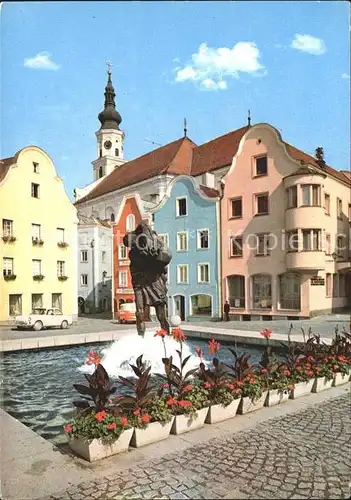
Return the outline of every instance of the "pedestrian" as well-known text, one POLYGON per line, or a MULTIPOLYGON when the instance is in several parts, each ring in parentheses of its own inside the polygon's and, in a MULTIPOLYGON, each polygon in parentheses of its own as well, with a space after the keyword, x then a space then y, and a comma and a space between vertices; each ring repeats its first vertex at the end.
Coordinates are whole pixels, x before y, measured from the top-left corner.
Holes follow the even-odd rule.
POLYGON ((224 305, 224 309, 225 321, 229 321, 231 319, 229 318, 230 306, 228 301, 227 299, 224 305))

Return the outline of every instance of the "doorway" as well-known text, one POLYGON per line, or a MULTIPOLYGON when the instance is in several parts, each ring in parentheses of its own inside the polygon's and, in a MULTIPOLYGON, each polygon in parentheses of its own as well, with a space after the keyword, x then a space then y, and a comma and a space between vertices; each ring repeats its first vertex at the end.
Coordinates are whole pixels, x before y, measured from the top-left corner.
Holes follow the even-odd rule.
POLYGON ((182 295, 177 295, 175 296, 174 297, 174 314, 179 316, 183 322, 185 319, 185 297, 182 295))

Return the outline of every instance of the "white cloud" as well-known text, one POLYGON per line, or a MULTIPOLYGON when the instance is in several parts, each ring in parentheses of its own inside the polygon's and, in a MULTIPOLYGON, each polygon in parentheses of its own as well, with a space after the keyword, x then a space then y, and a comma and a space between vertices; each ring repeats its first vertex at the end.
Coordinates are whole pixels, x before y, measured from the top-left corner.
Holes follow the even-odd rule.
POLYGON ((340 76, 344 79, 350 79, 350 75, 346 73, 344 73, 340 76))
POLYGON ((201 89, 206 90, 223 90, 227 88, 227 82, 228 78, 238 78, 240 73, 256 74, 265 68, 259 61, 260 55, 259 50, 254 42, 238 42, 232 48, 224 47, 215 48, 209 47, 206 43, 202 43, 196 53, 192 54, 190 62, 184 66, 175 68, 175 81, 180 82, 191 81, 199 84, 201 89))
POLYGON ((40 52, 34 57, 30 58, 26 58, 24 61, 24 66, 33 69, 51 70, 56 71, 61 67, 51 59, 51 54, 47 52, 40 52))
POLYGON ((291 47, 298 50, 314 55, 323 55, 326 51, 326 46, 323 40, 314 36, 308 35, 295 34, 294 38, 291 44, 291 47))

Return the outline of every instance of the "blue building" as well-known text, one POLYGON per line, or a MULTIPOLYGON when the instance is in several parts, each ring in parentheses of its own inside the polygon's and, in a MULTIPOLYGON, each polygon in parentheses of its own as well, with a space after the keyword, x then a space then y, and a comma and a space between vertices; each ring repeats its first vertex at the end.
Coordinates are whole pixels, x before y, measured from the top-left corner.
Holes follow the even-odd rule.
POLYGON ((172 180, 163 199, 153 211, 153 224, 154 228, 172 250, 172 259, 168 271, 168 307, 169 315, 177 314, 184 320, 206 317, 216 319, 221 317, 220 296, 221 298, 220 281, 218 233, 219 227, 219 191, 206 186, 197 186, 193 178, 185 175, 181 175, 172 180))

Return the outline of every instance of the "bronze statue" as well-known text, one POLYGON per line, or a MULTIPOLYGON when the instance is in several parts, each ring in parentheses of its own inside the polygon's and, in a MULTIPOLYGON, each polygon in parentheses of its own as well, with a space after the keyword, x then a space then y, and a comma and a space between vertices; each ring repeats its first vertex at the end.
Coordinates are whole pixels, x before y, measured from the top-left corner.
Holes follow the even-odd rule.
POLYGON ((145 322, 144 318, 146 305, 155 307, 156 314, 161 327, 169 333, 169 325, 166 312, 167 296, 167 266, 170 262, 172 257, 170 249, 164 246, 163 242, 147 223, 143 222, 136 227, 135 231, 126 234, 123 239, 124 245, 130 248, 129 256, 130 262, 130 269, 135 297, 136 307, 136 322, 138 334, 143 336, 145 332, 145 322))

